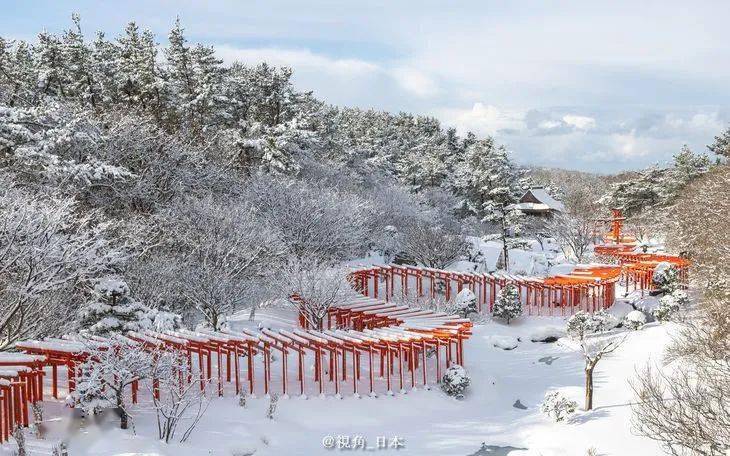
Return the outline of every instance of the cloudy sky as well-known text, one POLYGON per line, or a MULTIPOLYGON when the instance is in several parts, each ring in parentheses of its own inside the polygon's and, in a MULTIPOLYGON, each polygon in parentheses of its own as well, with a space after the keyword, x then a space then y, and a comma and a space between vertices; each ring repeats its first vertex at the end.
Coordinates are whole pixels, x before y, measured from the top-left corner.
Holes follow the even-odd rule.
POLYGON ((225 61, 241 60, 252 63, 263 60, 294 67, 296 86, 313 91, 321 98, 334 104, 431 114, 460 130, 495 136, 511 150, 518 162, 603 172, 639 167, 668 160, 685 143, 700 152, 730 121, 730 42, 727 25, 730 21, 730 1, 684 1, 438 1, 336 0, 324 1, 128 1, 124 2, 5 0, 0 18, 0 36, 31 39, 41 28, 58 32, 69 25, 71 11, 79 12, 88 35, 99 28, 114 37, 131 18, 154 31, 162 45, 176 15, 180 16, 191 40, 214 44, 225 61))

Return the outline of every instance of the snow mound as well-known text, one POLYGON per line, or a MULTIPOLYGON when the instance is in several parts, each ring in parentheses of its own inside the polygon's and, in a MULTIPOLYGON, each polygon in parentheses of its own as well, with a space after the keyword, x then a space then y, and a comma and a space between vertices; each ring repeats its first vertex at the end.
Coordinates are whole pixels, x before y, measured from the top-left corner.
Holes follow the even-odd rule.
POLYGON ((519 342, 517 338, 510 336, 491 336, 489 339, 490 343, 495 347, 500 348, 504 350, 512 350, 517 347, 519 342))
POLYGON ((623 320, 629 313, 635 310, 633 306, 629 303, 625 301, 617 301, 606 311, 611 315, 619 321, 623 320))
POLYGON ((566 333, 564 328, 559 327, 555 326, 543 326, 534 329, 529 337, 532 342, 543 342, 548 343, 557 341, 559 338, 564 337, 566 333))

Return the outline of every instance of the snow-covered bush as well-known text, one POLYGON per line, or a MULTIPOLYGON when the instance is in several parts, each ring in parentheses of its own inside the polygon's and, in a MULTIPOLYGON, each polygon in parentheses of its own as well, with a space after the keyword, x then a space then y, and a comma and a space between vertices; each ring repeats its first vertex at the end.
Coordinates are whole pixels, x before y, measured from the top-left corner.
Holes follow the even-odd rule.
POLYGON ((652 314, 655 319, 661 322, 665 322, 670 320, 679 311, 679 307, 674 299, 672 295, 666 295, 659 299, 659 305, 652 310, 652 314))
POLYGON ((629 313, 625 318, 623 324, 626 328, 634 330, 638 330, 642 328, 646 324, 647 320, 646 315, 640 311, 636 310, 629 313))
POLYGON ((448 395, 458 399, 462 399, 464 395, 464 392, 471 382, 469 375, 463 367, 457 364, 452 364, 445 372, 442 378, 441 387, 444 392, 448 395))
POLYGON ((680 288, 679 270, 667 262, 661 262, 656 266, 652 276, 652 281, 657 290, 662 293, 671 293, 680 288))
POLYGON ((468 288, 464 288, 458 293, 454 302, 449 308, 449 312, 456 313, 466 319, 471 314, 479 312, 478 311, 476 294, 468 288))
POLYGON ((681 308, 686 307, 689 303, 689 298, 685 291, 679 290, 675 290, 675 291, 660 298, 659 301, 659 305, 652 310, 652 315, 658 320, 663 322, 671 319, 681 308))
POLYGON ((618 323, 615 317, 604 310, 601 310, 592 314, 582 311, 578 312, 569 318, 567 323, 566 330, 569 336, 577 340, 582 340, 586 334, 592 334, 606 331, 615 327, 618 323))
POLYGON ((557 422, 562 421, 571 414, 575 412, 578 406, 577 402, 570 400, 558 391, 547 392, 541 405, 541 411, 551 417, 557 422))
POLYGON ((499 292, 495 301, 493 309, 493 317, 500 318, 506 320, 507 324, 513 319, 522 315, 523 310, 517 289, 514 285, 509 284, 499 292))
POLYGON ((130 290, 126 282, 116 277, 107 277, 97 281, 94 287, 94 299, 82 306, 79 311, 80 323, 83 329, 98 335, 107 335, 111 333, 124 333, 130 331, 138 331, 151 328, 155 317, 155 312, 140 302, 129 296, 130 290))

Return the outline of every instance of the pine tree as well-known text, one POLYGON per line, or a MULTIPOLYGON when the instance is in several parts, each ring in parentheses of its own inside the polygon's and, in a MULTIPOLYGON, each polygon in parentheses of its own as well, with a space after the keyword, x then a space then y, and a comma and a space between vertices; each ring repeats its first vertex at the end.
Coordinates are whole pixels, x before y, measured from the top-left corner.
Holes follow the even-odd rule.
POLYGON ((517 288, 513 284, 508 284, 507 286, 500 290, 496 298, 493 308, 493 317, 500 318, 505 320, 508 325, 511 320, 520 316, 523 312, 522 305, 517 288))
POLYGON ((42 94, 62 97, 66 97, 66 90, 64 77, 67 71, 65 65, 61 42, 58 37, 44 31, 39 34, 37 43, 33 46, 34 66, 38 74, 38 86, 42 94))
POLYGON ((120 99, 119 81, 117 77, 119 61, 120 61, 120 49, 116 44, 106 39, 103 32, 98 32, 91 48, 90 69, 92 81, 94 82, 96 90, 92 90, 92 97, 91 101, 94 106, 104 105, 108 106, 118 102, 120 99))
POLYGON ((160 110, 162 101, 159 88, 160 84, 157 73, 156 57, 157 53, 153 35, 148 29, 141 32, 135 22, 130 22, 125 29, 125 35, 117 39, 119 46, 119 61, 117 69, 118 79, 117 84, 126 101, 131 105, 140 107, 144 110, 153 112, 158 120, 162 118, 160 110))
POLYGON ((79 14, 72 14, 72 20, 75 27, 64 32, 61 51, 62 51, 63 59, 65 65, 63 79, 65 81, 67 96, 77 98, 91 104, 93 106, 97 100, 93 93, 95 89, 90 67, 91 65, 91 49, 85 44, 83 34, 81 30, 80 19, 79 14))
POLYGON ((474 215, 483 217, 491 212, 491 204, 507 204, 516 201, 520 188, 521 171, 512 163, 506 150, 503 146, 497 146, 492 138, 487 138, 483 140, 469 140, 470 144, 466 148, 461 162, 455 164, 450 186, 456 195, 461 198, 461 212, 465 215, 474 215))
POLYGON ((115 333, 125 333, 129 331, 137 331, 152 327, 154 315, 152 310, 129 296, 130 291, 128 285, 118 278, 108 277, 98 281, 94 288, 94 299, 81 307, 79 313, 81 327, 89 332, 102 336, 115 333))
POLYGON ((12 107, 18 104, 28 104, 34 99, 37 82, 33 60, 33 54, 30 45, 24 41, 19 41, 15 43, 4 39, 0 36, 0 99, 12 107))
POLYGON ((721 157, 730 158, 730 127, 717 136, 715 136, 713 144, 709 145, 708 148, 710 151, 716 154, 721 157))
POLYGON ((503 253, 504 269, 509 271, 509 250, 517 247, 521 245, 523 241, 519 238, 522 228, 522 221, 524 214, 518 209, 509 204, 513 199, 508 187, 499 187, 493 189, 490 193, 491 199, 485 202, 483 210, 484 214, 483 221, 490 222, 496 225, 497 232, 489 237, 498 240, 502 245, 503 253))

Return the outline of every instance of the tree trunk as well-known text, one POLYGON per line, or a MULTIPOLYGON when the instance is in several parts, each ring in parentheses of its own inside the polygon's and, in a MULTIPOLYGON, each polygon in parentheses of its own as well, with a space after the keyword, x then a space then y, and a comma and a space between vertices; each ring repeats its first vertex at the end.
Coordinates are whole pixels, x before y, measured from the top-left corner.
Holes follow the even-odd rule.
POLYGON ((126 411, 123 405, 122 394, 121 392, 117 394, 117 405, 118 411, 120 418, 120 429, 128 429, 128 416, 126 411))
POLYGON ((585 371, 585 410, 588 411, 592 410, 593 404, 593 372, 596 365, 587 361, 585 371))

